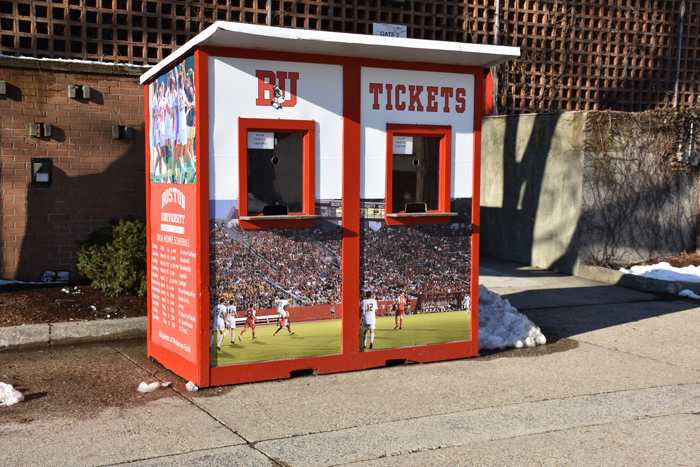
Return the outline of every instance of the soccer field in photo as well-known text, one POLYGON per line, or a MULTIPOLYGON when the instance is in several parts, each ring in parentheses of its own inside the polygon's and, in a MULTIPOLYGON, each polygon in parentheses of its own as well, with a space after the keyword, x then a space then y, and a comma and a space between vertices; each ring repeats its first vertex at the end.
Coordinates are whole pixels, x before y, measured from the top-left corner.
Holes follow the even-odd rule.
POLYGON ((290 336, 286 328, 280 330, 275 337, 273 333, 278 329, 277 325, 256 327, 256 340, 252 340, 252 329, 247 329, 240 342, 237 337, 243 329, 239 328, 234 330, 236 335, 235 344, 230 343, 230 333, 225 336, 221 346, 221 352, 216 349, 219 333, 217 332, 216 337, 210 357, 211 366, 218 366, 254 362, 335 354, 339 353, 341 348, 341 319, 333 320, 292 323, 291 327, 295 334, 290 336))
MULTIPOLYGON (((393 348, 468 340, 470 333, 470 317, 462 310, 446 312, 408 315, 403 317, 403 328, 394 330, 395 322, 395 316, 381 316, 377 317, 373 350, 393 348)), ((367 346, 364 350, 369 351, 370 335, 368 330, 367 335, 367 346)), ((360 343, 362 349, 364 339, 361 335, 360 343)))
MULTIPOLYGON (((256 338, 253 342, 251 328, 246 331, 241 342, 237 337, 242 329, 234 330, 236 337, 235 344, 230 344, 230 333, 225 336, 219 352, 216 348, 219 333, 217 332, 210 358, 210 366, 217 366, 292 358, 338 354, 341 348, 341 319, 321 321, 292 323, 293 335, 289 335, 285 328, 273 337, 276 326, 257 326, 256 331, 256 338)), ((373 350, 469 340, 470 317, 463 311, 442 312, 442 313, 404 315, 403 328, 394 330, 395 322, 393 316, 377 317, 373 350)), ((362 349, 363 339, 360 335, 360 346, 362 349)), ((369 331, 367 341, 369 347, 369 331)))

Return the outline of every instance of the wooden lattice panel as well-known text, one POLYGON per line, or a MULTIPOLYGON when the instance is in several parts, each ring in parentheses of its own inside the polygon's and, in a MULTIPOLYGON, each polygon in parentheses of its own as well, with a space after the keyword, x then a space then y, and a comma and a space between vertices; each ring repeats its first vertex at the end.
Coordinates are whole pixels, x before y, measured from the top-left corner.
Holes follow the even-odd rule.
MULTIPOLYGON (((510 0, 501 15, 505 15, 500 44, 522 47, 522 58, 499 68, 499 113, 510 113, 577 110, 607 110, 641 111, 672 105, 674 100, 681 7, 682 0, 650 2, 631 0, 610 1, 603 5, 579 1, 510 0)), ((679 84, 679 106, 688 107, 696 101, 700 66, 698 46, 700 35, 698 20, 700 2, 688 0, 686 6, 681 53, 679 84)))
MULTIPOLYGON (((273 26, 371 35, 374 22, 407 25, 410 38, 495 44, 495 0, 478 1, 300 0, 243 0, 146 1, 142 0, 0 0, 0 53, 7 55, 76 59, 118 63, 155 64, 216 20, 268 24, 268 5, 272 11, 270 19, 273 26)), ((639 1, 635 0, 611 0, 604 2, 556 0, 501 0, 498 44, 521 46, 522 58, 498 67, 497 113, 515 113, 605 109, 639 111, 672 105, 674 97, 682 0, 639 1)), ((679 105, 687 107, 696 103, 700 78, 700 0, 686 0, 679 77, 679 105)))

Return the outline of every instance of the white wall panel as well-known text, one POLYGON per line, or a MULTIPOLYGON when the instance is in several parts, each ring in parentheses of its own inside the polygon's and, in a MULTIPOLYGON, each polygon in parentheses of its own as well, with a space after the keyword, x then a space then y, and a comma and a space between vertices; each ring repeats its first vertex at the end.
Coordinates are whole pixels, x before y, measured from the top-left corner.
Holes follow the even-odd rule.
POLYGON ((474 75, 389 69, 362 68, 361 81, 361 122, 362 126, 361 139, 361 198, 366 199, 383 199, 385 195, 386 123, 399 124, 447 125, 452 126, 452 180, 450 194, 452 198, 472 197, 472 178, 474 110, 474 75), (407 92, 403 98, 406 104, 406 110, 398 110, 396 106, 396 85, 404 85, 408 91, 409 86, 423 86, 422 92, 418 95, 424 111, 408 110, 410 99, 407 92), (428 86, 453 89, 452 97, 441 96, 439 90, 436 98, 437 110, 433 112, 427 111, 428 96, 427 91, 428 86), (375 93, 370 91, 370 83, 383 84, 381 95, 377 91, 379 109, 374 109, 375 93), (457 103, 456 89, 465 89, 464 105, 457 103), (386 84, 391 84, 391 109, 387 110, 387 91, 386 84), (449 110, 445 111, 445 98, 449 110), (458 106, 464 110, 459 113, 458 106))
MULTIPOLYGON (((316 198, 336 199, 341 197, 342 179, 342 66, 275 61, 242 59, 222 57, 209 57, 210 199, 238 199, 238 118, 286 119, 291 120, 316 120, 316 198), (258 80, 256 70, 295 72, 300 74, 297 84, 297 101, 295 106, 276 109, 271 105, 256 105, 258 94, 258 80)), ((290 90, 289 79, 286 88, 290 90)))

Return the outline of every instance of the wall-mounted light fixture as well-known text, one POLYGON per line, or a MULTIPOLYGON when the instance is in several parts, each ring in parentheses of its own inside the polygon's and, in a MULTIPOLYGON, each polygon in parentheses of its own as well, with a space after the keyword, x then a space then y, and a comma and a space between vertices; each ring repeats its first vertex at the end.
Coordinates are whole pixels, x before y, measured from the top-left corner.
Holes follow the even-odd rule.
POLYGON ((68 97, 72 99, 90 99, 90 87, 86 85, 68 85, 68 97))
POLYGON ((2 80, 0 80, 0 95, 6 95, 6 81, 2 80))
POLYGON ((28 126, 29 132, 29 136, 33 137, 42 138, 47 138, 51 137, 52 133, 52 125, 49 123, 39 124, 41 123, 29 123, 28 126))
POLYGON ((114 125, 112 128, 112 139, 133 139, 133 127, 127 126, 121 126, 114 125))
POLYGON ((52 186, 52 158, 31 158, 31 164, 32 174, 31 185, 34 187, 42 187, 47 188, 52 186))

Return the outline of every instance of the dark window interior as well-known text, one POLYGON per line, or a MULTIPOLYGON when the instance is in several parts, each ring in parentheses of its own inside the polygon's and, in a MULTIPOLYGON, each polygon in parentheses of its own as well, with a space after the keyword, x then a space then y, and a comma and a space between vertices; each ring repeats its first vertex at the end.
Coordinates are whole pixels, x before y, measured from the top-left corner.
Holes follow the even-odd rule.
POLYGON ((406 211, 406 204, 413 203, 425 203, 428 210, 438 210, 438 204, 440 146, 441 137, 413 137, 412 154, 393 154, 392 187, 392 212, 406 211))
MULTIPOLYGON (((289 213, 303 212, 303 164, 304 160, 303 133, 287 133, 275 132, 274 137, 274 149, 254 149, 248 148, 247 153, 248 215, 262 214, 265 206, 286 205, 289 213)), ((268 208, 265 212, 278 212, 268 208)))

